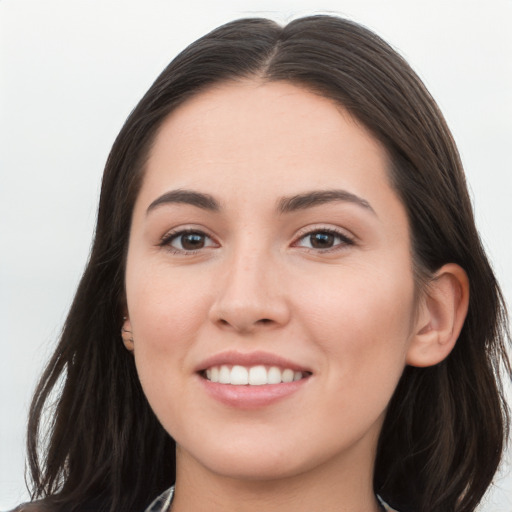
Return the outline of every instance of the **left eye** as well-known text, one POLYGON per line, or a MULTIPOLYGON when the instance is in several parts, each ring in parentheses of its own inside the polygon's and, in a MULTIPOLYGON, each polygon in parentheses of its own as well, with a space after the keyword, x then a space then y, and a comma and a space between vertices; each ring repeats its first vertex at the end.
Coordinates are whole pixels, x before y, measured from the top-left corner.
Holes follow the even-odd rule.
POLYGON ((203 232, 197 231, 182 231, 172 235, 163 242, 167 245, 178 251, 183 251, 183 252, 199 250, 206 247, 215 246, 215 244, 211 238, 203 232))
POLYGON ((337 232, 326 230, 319 230, 317 231, 311 232, 300 238, 297 244, 298 246, 315 249, 331 249, 343 245, 352 245, 353 241, 349 238, 337 232))

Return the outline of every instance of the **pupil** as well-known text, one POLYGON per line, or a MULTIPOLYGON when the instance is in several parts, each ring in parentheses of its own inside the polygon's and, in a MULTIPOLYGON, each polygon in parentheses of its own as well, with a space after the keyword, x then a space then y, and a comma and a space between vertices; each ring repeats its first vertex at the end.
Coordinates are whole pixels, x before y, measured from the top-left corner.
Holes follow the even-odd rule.
POLYGON ((334 235, 327 233, 316 233, 311 236, 311 243, 312 247, 317 248, 321 248, 332 247, 334 240, 334 235))
POLYGON ((196 233, 191 233, 182 235, 181 239, 182 247, 188 250, 201 249, 204 245, 204 236, 200 234, 196 233))

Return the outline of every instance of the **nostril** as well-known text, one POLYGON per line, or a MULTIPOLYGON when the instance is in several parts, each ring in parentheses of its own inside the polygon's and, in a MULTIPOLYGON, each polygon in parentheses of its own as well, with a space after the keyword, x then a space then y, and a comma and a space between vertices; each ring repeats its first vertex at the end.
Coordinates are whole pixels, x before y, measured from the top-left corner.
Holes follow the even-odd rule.
POLYGON ((256 330, 261 329, 271 329, 281 325, 278 318, 277 320, 271 317, 259 317, 256 315, 251 314, 250 309, 242 312, 239 311, 231 312, 231 315, 219 315, 212 319, 216 326, 221 329, 234 330, 242 333, 251 333, 256 330))

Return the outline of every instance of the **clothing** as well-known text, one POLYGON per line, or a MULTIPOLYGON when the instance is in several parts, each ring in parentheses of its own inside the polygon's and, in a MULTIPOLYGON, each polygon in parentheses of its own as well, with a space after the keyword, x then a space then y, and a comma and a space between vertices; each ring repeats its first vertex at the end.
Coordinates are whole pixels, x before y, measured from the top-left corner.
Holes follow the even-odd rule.
MULTIPOLYGON (((173 497, 174 493, 174 486, 172 486, 163 493, 152 502, 145 512, 169 512, 173 497)), ((385 503, 378 495, 377 497, 379 502, 382 506, 383 511, 390 512, 398 512, 385 503)))

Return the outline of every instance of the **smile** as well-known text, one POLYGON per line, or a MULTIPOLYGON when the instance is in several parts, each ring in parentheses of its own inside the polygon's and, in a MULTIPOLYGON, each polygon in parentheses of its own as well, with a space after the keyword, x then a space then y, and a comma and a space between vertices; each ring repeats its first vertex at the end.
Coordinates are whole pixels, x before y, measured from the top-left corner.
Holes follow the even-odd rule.
POLYGON ((300 380, 309 375, 309 373, 294 370, 290 368, 282 368, 275 366, 268 367, 264 365, 247 366, 235 365, 221 365, 219 366, 212 366, 204 371, 203 376, 209 381, 214 383, 227 384, 238 386, 259 386, 286 383, 300 380))

